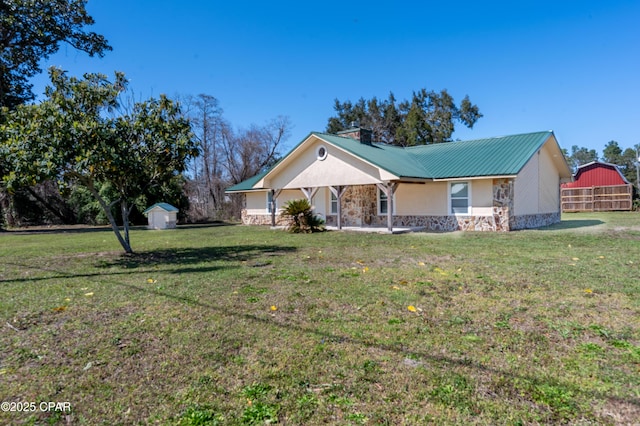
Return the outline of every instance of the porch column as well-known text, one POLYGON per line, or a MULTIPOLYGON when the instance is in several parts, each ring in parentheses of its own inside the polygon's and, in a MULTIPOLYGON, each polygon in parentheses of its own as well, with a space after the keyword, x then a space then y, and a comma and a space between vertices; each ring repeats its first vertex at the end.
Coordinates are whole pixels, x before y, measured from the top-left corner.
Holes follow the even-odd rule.
POLYGON ((271 215, 271 226, 274 227, 276 226, 276 199, 281 192, 283 190, 270 189, 271 195, 270 207, 271 215))
POLYGON ((300 189, 303 193, 307 199, 310 205, 312 204, 312 200, 318 190, 318 187, 302 187, 304 188, 300 188, 300 189))
POLYGON ((338 185, 340 186, 330 186, 329 189, 334 195, 337 199, 337 228, 340 230, 342 227, 342 222, 341 218, 342 214, 341 199, 345 192, 347 188, 347 186, 338 185))
POLYGON ((376 183, 377 187, 387 196, 387 227, 388 231, 392 232, 393 228, 393 197, 397 188, 398 184, 397 182, 388 182, 384 183, 376 183))

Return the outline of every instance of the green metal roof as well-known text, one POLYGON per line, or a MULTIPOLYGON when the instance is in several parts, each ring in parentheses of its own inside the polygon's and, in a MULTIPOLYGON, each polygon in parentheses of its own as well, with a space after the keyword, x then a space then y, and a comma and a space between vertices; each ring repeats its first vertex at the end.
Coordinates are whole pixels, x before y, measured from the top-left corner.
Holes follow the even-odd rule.
POLYGON ((319 133, 314 132, 312 134, 362 159, 395 175, 405 177, 426 178, 426 172, 424 168, 414 157, 409 154, 405 148, 384 144, 374 143, 370 145, 362 143, 349 137, 344 137, 331 134, 319 133))
MULTIPOLYGON (((406 148, 377 143, 365 144, 348 137, 316 132, 309 134, 315 136, 368 162, 401 178, 436 179, 450 179, 471 177, 516 175, 552 135, 552 131, 538 132, 472 140, 442 143, 410 147, 406 148)), ((260 189, 253 186, 271 170, 268 170, 227 189, 227 192, 240 192, 260 189)), ((308 137, 290 151, 294 152, 308 137)))
POLYGON ((516 175, 542 146, 553 133, 548 131, 456 142, 443 143, 406 148, 407 153, 424 167, 429 177, 435 179, 471 177, 516 175))
POLYGON ((259 189, 261 188, 254 188, 254 185, 264 177, 270 170, 269 169, 239 183, 226 189, 225 192, 244 192, 259 189))
POLYGON ((180 210, 179 209, 167 203, 157 203, 144 210, 143 214, 149 213, 148 212, 157 207, 158 207, 168 212, 177 212, 180 210))

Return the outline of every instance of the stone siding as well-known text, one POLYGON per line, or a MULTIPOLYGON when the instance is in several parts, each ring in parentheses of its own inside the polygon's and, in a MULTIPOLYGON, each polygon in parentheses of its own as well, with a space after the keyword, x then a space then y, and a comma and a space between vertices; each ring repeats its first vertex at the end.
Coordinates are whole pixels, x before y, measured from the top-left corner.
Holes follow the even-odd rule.
POLYGON ((371 226, 377 211, 377 187, 374 185, 359 185, 357 186, 351 186, 347 187, 342 197, 342 222, 343 226, 371 226))
MULTIPOLYGON (((421 216, 414 215, 410 216, 393 216, 393 227, 399 227, 422 228, 429 231, 439 232, 466 231, 477 231, 506 232, 512 230, 534 228, 542 226, 547 226, 560 221, 560 213, 550 213, 548 214, 540 214, 511 217, 507 223, 501 222, 505 216, 498 215, 490 216, 421 216)), ((387 215, 379 215, 374 217, 371 224, 362 227, 387 228, 387 215)), ((327 215, 326 222, 326 226, 337 226, 336 219, 336 215, 327 215)), ((361 226, 359 225, 342 225, 345 226, 361 226)))
MULTIPOLYGON (((271 214, 247 214, 246 209, 242 209, 241 214, 241 220, 244 225, 266 225, 271 226, 272 222, 271 214)), ((276 226, 287 226, 289 223, 287 219, 281 215, 277 214, 275 218, 276 220, 276 226)))
POLYGON ((510 179, 493 179, 493 205, 492 209, 493 213, 493 220, 495 231, 507 231, 511 230, 513 221, 514 219, 512 215, 514 210, 513 205, 514 196, 513 191, 513 181, 510 179))
MULTIPOLYGON (((413 216, 393 216, 393 227, 399 227, 426 228, 426 230, 440 232, 450 232, 459 230, 468 231, 497 231, 493 216, 419 216, 411 215, 413 216)), ((376 216, 375 226, 387 228, 387 216, 376 216)))
POLYGON ((556 223, 560 223, 561 219, 561 212, 555 212, 553 213, 546 213, 534 214, 528 215, 516 216, 512 228, 513 230, 528 229, 542 227, 551 225, 556 223))

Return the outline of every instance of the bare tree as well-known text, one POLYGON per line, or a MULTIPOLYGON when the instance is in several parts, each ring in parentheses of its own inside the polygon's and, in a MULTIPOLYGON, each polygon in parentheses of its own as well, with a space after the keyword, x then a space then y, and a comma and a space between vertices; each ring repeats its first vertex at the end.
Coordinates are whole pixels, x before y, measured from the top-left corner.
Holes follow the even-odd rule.
POLYGON ((223 111, 215 97, 209 95, 201 94, 194 97, 190 96, 183 100, 186 113, 190 120, 193 132, 199 144, 201 155, 194 159, 191 166, 192 176, 191 195, 192 203, 197 210, 196 215, 200 218, 215 218, 224 206, 224 192, 226 181, 223 175, 225 170, 222 166, 222 157, 221 149, 223 135, 229 125, 222 116, 223 111))
POLYGON ((277 162, 280 158, 279 149, 290 134, 291 123, 288 117, 279 116, 263 126, 252 125, 247 129, 241 129, 234 133, 229 127, 224 135, 222 150, 225 160, 224 165, 230 184, 235 184, 247 179, 263 171, 277 162))
MULTIPOLYGON (((223 138, 222 152, 224 156, 224 165, 228 182, 231 185, 241 182, 273 166, 280 158, 279 150, 284 142, 289 137, 291 125, 288 117, 280 116, 263 126, 252 125, 247 129, 243 129, 233 132, 231 128, 227 128, 223 138)), ((242 195, 235 195, 231 197, 229 207, 232 217, 239 217, 243 202, 242 195)))
POLYGON ((192 220, 225 219, 238 216, 239 212, 240 200, 233 199, 229 201, 224 192, 226 188, 251 177, 274 164, 279 158, 279 150, 289 135, 291 125, 288 118, 280 116, 261 126, 253 124, 245 129, 235 129, 223 116, 223 111, 215 97, 209 95, 201 94, 197 96, 189 96, 182 99, 183 111, 189 119, 200 149, 200 154, 191 164, 191 179, 186 188, 189 194, 191 211, 189 214, 192 220))

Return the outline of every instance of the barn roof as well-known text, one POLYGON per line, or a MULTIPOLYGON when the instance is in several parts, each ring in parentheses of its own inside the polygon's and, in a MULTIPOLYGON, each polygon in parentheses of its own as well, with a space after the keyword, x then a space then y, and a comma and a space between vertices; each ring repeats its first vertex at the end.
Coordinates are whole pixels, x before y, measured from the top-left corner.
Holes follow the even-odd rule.
POLYGON ((617 165, 596 160, 578 167, 574 176, 574 181, 569 183, 563 184, 563 187, 580 187, 603 186, 610 186, 630 184, 630 183, 624 176, 617 165))

